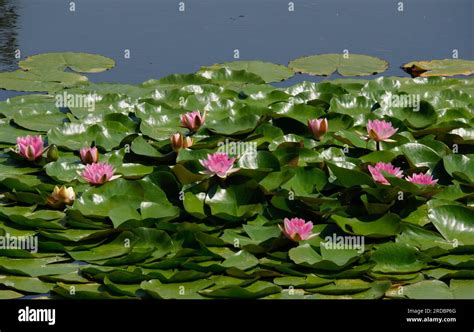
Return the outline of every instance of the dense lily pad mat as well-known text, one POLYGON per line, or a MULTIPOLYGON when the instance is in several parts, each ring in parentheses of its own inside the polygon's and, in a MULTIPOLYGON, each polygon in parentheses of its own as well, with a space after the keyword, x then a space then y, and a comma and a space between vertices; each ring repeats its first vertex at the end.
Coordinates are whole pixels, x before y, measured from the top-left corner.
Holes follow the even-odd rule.
MULTIPOLYGON (((174 75, 138 85, 83 83, 59 92, 91 99, 93 107, 75 104, 58 107, 55 95, 24 95, 0 102, 0 141, 3 151, 0 157, 0 235, 38 239, 39 252, 22 249, 0 249, 0 297, 6 299, 38 294, 75 299, 120 299, 133 297, 167 299, 259 298, 280 299, 474 298, 474 146, 474 79, 388 77, 371 80, 338 80, 319 83, 303 82, 287 88, 275 88, 254 72, 213 65, 194 74, 174 75), (80 174, 85 168, 78 150, 91 144, 98 148, 99 160, 113 166, 119 178, 91 187, 80 174), (249 147, 257 151, 235 151, 234 171, 223 177, 204 174, 203 160, 224 144, 226 148, 249 147), (40 134, 51 149, 32 162, 15 153, 16 137, 40 134), (312 236, 294 241, 282 236, 283 219, 297 217, 313 222, 312 236), (76 199, 63 208, 46 203, 55 186, 73 187, 76 199), (192 135, 181 127, 181 115, 198 109, 206 118, 192 135), (377 131, 366 128, 374 120, 384 120, 397 130, 388 138, 375 142, 377 131), (402 177, 382 171, 377 178, 372 169, 379 162, 390 163, 404 173, 402 177), (172 149, 170 136, 178 132, 193 138, 192 145, 184 146, 183 136, 175 136, 182 149, 172 149), (334 248, 326 247, 328 238, 364 241, 334 248), (409 179, 420 173, 429 175, 434 184, 417 184, 409 179), (419 103, 396 104, 408 96, 419 103), (320 119, 309 130, 307 120, 320 119)), ((113 65, 102 59, 89 66, 72 57, 47 63, 59 70, 69 67, 91 73, 113 65)), ((21 64, 24 69, 35 70, 39 58, 21 64)), ((54 80, 54 90, 69 87, 54 80)))

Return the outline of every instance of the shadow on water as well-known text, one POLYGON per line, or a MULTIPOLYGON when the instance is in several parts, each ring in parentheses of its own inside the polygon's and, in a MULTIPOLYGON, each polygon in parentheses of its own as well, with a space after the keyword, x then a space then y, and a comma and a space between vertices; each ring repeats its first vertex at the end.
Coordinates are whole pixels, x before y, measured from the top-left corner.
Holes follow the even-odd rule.
POLYGON ((18 13, 18 4, 13 3, 17 0, 0 0, 0 64, 5 68, 11 70, 15 69, 17 66, 17 59, 15 59, 15 53, 18 48, 17 36, 18 20, 19 16, 18 13))

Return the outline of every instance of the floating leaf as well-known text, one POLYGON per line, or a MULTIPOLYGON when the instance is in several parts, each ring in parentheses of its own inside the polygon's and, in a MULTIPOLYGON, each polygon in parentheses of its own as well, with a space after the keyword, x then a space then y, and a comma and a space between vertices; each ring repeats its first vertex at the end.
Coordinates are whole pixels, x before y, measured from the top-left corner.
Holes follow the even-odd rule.
POLYGON ((243 270, 249 269, 257 265, 258 264, 258 260, 256 257, 249 253, 245 251, 242 250, 227 258, 222 264, 225 267, 232 267, 237 268, 243 270))
POLYGON ((389 243, 389 242, 378 246, 376 251, 372 255, 371 259, 378 264, 372 269, 377 272, 388 273, 398 273, 417 272, 426 266, 424 259, 416 249, 405 244, 397 243, 389 243))
POLYGON ((0 72, 0 88, 3 89, 17 91, 55 91, 81 84, 87 83, 87 77, 75 73, 56 71, 24 71, 19 70, 11 72, 0 72))
POLYGON ((140 220, 150 218, 172 219, 178 215, 178 209, 169 203, 164 192, 158 186, 147 180, 135 181, 128 181, 124 179, 117 179, 96 188, 92 188, 88 190, 74 203, 73 208, 77 210, 86 216, 103 217, 110 217, 115 227, 118 227, 126 221, 140 220))
POLYGON ((112 68, 115 66, 115 62, 111 59, 100 55, 83 53, 64 52, 66 53, 49 53, 41 54, 29 57, 26 59, 19 62, 19 67, 25 70, 34 71, 48 71, 52 72, 59 71, 61 72, 68 68, 74 71, 84 73, 98 73, 112 68))
POLYGON ((232 62, 228 62, 216 64, 204 68, 215 69, 225 67, 234 70, 244 70, 248 72, 253 73, 259 76, 264 79, 266 83, 282 81, 287 79, 293 76, 294 72, 285 66, 268 62, 258 61, 236 61, 232 62))
POLYGON ((214 284, 213 281, 203 279, 198 281, 177 283, 166 284, 162 284, 159 280, 155 280, 145 281, 141 283, 141 288, 151 295, 153 297, 163 299, 198 299, 202 297, 198 292, 214 284))
POLYGON ((466 182, 470 183, 474 183, 474 160, 470 157, 460 154, 451 154, 444 157, 443 158, 444 167, 449 174, 454 177, 466 182))
POLYGON ((79 266, 77 264, 61 263, 51 264, 63 260, 55 257, 49 258, 38 258, 30 259, 26 258, 18 259, 4 257, 0 257, 0 269, 7 272, 17 275, 24 276, 36 277, 40 276, 62 274, 77 271, 79 266))
POLYGON ((388 67, 388 63, 385 61, 371 56, 355 54, 323 54, 319 55, 314 55, 300 58, 290 61, 289 66, 292 69, 296 72, 300 72, 312 75, 321 75, 326 76, 330 75, 336 71, 343 76, 360 76, 373 75, 385 71, 388 67))
POLYGON ((454 59, 445 59, 443 60, 419 61, 410 62, 403 65, 402 68, 409 73, 414 77, 445 76, 470 75, 474 73, 474 61, 470 60, 454 59))
POLYGON ((410 299, 453 299, 454 297, 452 292, 446 284, 441 281, 437 280, 426 280, 408 286, 404 286, 400 292, 402 295, 410 299))
POLYGON ((462 206, 450 205, 445 205, 432 208, 429 211, 428 217, 445 239, 451 241, 455 241, 459 244, 470 245, 474 245, 474 214, 473 210, 462 206))
POLYGON ((226 287, 218 289, 212 289, 206 290, 199 292, 204 296, 214 298, 228 298, 251 299, 255 299, 267 296, 268 295, 277 293, 281 291, 281 288, 269 282, 262 281, 258 281, 247 287, 234 286, 226 287))
POLYGON ((377 220, 373 221, 363 221, 356 218, 347 218, 335 215, 331 218, 335 220, 339 227, 346 232, 357 235, 372 237, 377 238, 390 236, 398 234, 400 230, 400 219, 397 215, 393 214, 387 214, 377 220))
POLYGON ((54 288, 55 284, 51 283, 44 282, 37 278, 22 277, 14 276, 8 276, 2 275, 4 276, 0 276, 0 283, 7 287, 12 288, 16 290, 25 292, 30 293, 35 293, 42 294, 47 293, 54 288))

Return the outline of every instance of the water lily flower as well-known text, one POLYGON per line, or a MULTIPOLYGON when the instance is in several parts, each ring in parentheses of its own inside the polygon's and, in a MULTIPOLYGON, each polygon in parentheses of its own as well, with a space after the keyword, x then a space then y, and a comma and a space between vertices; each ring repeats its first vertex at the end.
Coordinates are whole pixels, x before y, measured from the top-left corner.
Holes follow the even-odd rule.
POLYGON ((203 166, 207 169, 201 173, 207 174, 216 175, 222 178, 226 178, 230 174, 234 172, 238 171, 238 168, 233 168, 233 165, 236 159, 237 158, 230 158, 226 153, 216 152, 207 156, 207 159, 199 160, 202 166, 203 166))
POLYGON ((430 174, 426 173, 425 174, 421 173, 415 173, 410 176, 406 177, 406 180, 410 182, 415 184, 426 185, 434 185, 436 184, 438 180, 433 178, 430 174))
POLYGON ((279 226, 284 235, 291 240, 296 242, 309 239, 317 235, 312 233, 313 225, 311 221, 306 222, 304 219, 298 218, 294 218, 290 219, 286 218, 284 220, 284 227, 279 226))
POLYGON ((369 120, 367 126, 367 128, 368 136, 372 139, 378 142, 381 141, 386 141, 398 131, 398 128, 394 128, 391 123, 383 120, 369 120))
POLYGON ((184 135, 180 133, 176 133, 170 136, 171 147, 176 152, 183 148, 187 148, 193 145, 193 140, 192 138, 188 136, 184 136, 184 135))
POLYGON ((309 129, 312 133, 315 138, 319 140, 327 131, 328 129, 328 122, 326 118, 322 118, 324 119, 312 119, 308 120, 308 127, 309 129))
POLYGON ((44 144, 41 136, 33 136, 27 135, 29 136, 19 137, 17 139, 17 143, 20 155, 24 157, 30 161, 34 161, 40 158, 44 151, 44 144))
POLYGON ((202 114, 198 111, 192 111, 194 112, 189 112, 185 114, 181 115, 181 127, 182 127, 186 128, 192 132, 195 132, 204 124, 205 120, 205 114, 202 114))
POLYGON ((66 205, 72 205, 74 201, 76 196, 73 188, 71 187, 61 186, 62 187, 55 186, 53 191, 49 197, 47 199, 47 204, 54 208, 60 208, 65 206, 66 205))
POLYGON ((375 165, 375 167, 369 165, 368 168, 371 174, 373 179, 377 182, 385 185, 389 185, 390 184, 382 174, 381 172, 383 171, 387 173, 391 174, 399 178, 403 178, 403 173, 399 167, 394 167, 391 163, 387 163, 379 162, 375 165))
POLYGON ((88 182, 93 185, 99 185, 104 183, 115 179, 119 177, 114 175, 115 170, 114 170, 113 166, 107 163, 93 163, 87 165, 81 174, 84 179, 88 182))
POLYGON ((85 147, 81 149, 80 150, 80 154, 81 160, 84 164, 88 164, 97 163, 99 159, 99 153, 97 147, 85 147))

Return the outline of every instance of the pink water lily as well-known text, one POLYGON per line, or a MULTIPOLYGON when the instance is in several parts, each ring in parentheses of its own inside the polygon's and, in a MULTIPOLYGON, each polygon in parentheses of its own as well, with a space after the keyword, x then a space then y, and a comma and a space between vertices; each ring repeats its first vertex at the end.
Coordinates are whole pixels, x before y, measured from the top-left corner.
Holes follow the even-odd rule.
POLYGON ((389 185, 390 184, 386 179, 381 172, 383 171, 387 173, 395 176, 399 178, 403 178, 403 173, 399 167, 394 167, 391 163, 387 163, 379 162, 375 165, 375 167, 369 165, 368 168, 371 174, 373 179, 377 182, 385 185, 389 185))
POLYGON ((120 177, 114 175, 115 170, 114 170, 113 166, 107 163, 93 163, 87 165, 81 174, 84 179, 89 183, 93 185, 99 185, 117 178, 120 177))
POLYGON ((216 175, 222 178, 224 178, 228 175, 234 172, 238 171, 238 169, 233 167, 234 161, 235 163, 236 158, 231 158, 225 153, 216 152, 207 156, 207 159, 199 160, 202 166, 203 166, 207 169, 201 173, 207 174, 216 175))
POLYGON ((28 160, 33 161, 39 159, 42 155, 44 151, 44 144, 43 140, 41 136, 33 136, 27 135, 29 136, 19 137, 17 138, 17 142, 19 154, 28 160))
POLYGON ((426 173, 415 173, 410 176, 407 176, 406 179, 408 181, 415 184, 426 185, 434 185, 436 184, 438 180, 433 178, 430 174, 426 173))
POLYGON ((307 240, 317 235, 312 233, 313 225, 311 221, 306 222, 304 219, 299 218, 295 218, 290 219, 286 218, 284 220, 284 227, 279 226, 284 235, 291 240, 297 242, 303 240, 307 240))
POLYGON ((308 120, 308 127, 311 132, 316 139, 319 139, 327 132, 328 128, 328 122, 326 118, 322 118, 324 119, 312 119, 308 120))
POLYGON ((204 124, 205 120, 205 114, 202 114, 198 111, 192 111, 194 112, 189 112, 185 114, 181 115, 181 127, 182 127, 186 128, 192 132, 195 132, 204 124))
POLYGON ((88 164, 97 163, 99 159, 99 153, 97 148, 95 147, 85 147, 80 150, 80 154, 81 160, 84 164, 88 164))
POLYGON ((378 142, 387 140, 392 136, 398 131, 398 128, 394 128, 391 123, 383 120, 369 120, 367 124, 367 128, 368 136, 372 139, 378 142))

